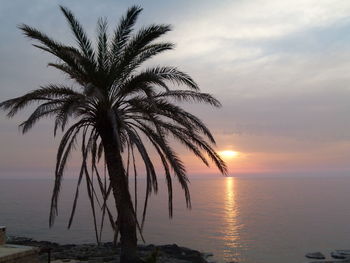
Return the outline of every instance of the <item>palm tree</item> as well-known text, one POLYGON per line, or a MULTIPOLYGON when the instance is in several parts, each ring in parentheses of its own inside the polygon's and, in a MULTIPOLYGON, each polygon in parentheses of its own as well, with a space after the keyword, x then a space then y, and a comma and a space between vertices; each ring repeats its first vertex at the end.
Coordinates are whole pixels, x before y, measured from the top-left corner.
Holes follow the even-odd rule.
POLYGON ((142 8, 135 6, 131 7, 121 19, 112 36, 108 37, 106 20, 99 18, 97 25, 97 44, 95 48, 80 24, 70 10, 61 6, 60 8, 67 20, 77 42, 77 47, 64 45, 36 29, 24 24, 19 27, 27 37, 37 42, 34 46, 55 56, 59 60, 48 65, 61 71, 74 81, 71 87, 65 84, 48 84, 19 97, 2 102, 0 107, 8 112, 8 117, 12 117, 20 110, 33 103, 39 104, 27 120, 19 125, 24 133, 31 129, 41 118, 54 117, 54 136, 58 128, 64 132, 58 149, 55 173, 55 183, 51 202, 50 221, 51 226, 57 213, 57 205, 61 182, 69 155, 75 148, 77 141, 81 139, 82 166, 79 176, 79 184, 84 174, 89 182, 88 187, 90 197, 95 195, 89 175, 92 171, 98 172, 98 162, 102 156, 106 164, 111 187, 108 191, 104 188, 104 199, 112 191, 118 215, 116 231, 120 233, 121 241, 121 262, 138 262, 137 251, 137 230, 141 228, 138 222, 136 208, 136 197, 133 203, 129 188, 129 166, 131 152, 135 165, 134 148, 144 163, 147 180, 146 195, 142 222, 143 226, 148 197, 153 192, 157 192, 158 187, 156 171, 144 142, 149 141, 156 151, 162 164, 167 182, 169 201, 169 215, 172 216, 172 175, 179 181, 185 194, 187 206, 190 207, 191 203, 185 166, 168 141, 170 136, 184 145, 209 167, 208 158, 215 163, 221 173, 226 174, 227 170, 225 164, 211 146, 216 143, 210 131, 201 120, 175 103, 179 101, 205 103, 219 108, 220 102, 207 93, 201 93, 197 85, 190 76, 174 67, 161 66, 139 69, 142 64, 154 56, 174 47, 172 43, 154 41, 172 29, 167 25, 150 25, 133 33, 133 27, 142 8), (175 89, 174 85, 183 85, 189 89, 175 89), (89 171, 88 163, 92 165, 89 171))

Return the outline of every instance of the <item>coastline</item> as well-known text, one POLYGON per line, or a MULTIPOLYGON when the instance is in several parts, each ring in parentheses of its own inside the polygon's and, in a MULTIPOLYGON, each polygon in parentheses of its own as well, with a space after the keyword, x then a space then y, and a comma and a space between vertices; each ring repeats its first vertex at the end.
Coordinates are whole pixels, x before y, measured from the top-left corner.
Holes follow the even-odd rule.
MULTIPOLYGON (((100 262, 119 263, 120 248, 118 246, 114 248, 112 242, 101 243, 100 245, 91 243, 87 244, 59 244, 54 242, 44 241, 38 241, 31 238, 14 236, 9 236, 7 242, 8 244, 12 244, 28 246, 39 247, 41 251, 40 256, 40 262, 48 262, 49 254, 52 263, 67 262, 80 262, 85 263, 89 262, 100 263, 100 262)), ((147 244, 149 245, 138 245, 138 251, 141 258, 145 260, 145 262, 170 263, 214 263, 208 259, 214 255, 210 253, 205 253, 185 247, 179 246, 177 244, 159 245, 147 244)))

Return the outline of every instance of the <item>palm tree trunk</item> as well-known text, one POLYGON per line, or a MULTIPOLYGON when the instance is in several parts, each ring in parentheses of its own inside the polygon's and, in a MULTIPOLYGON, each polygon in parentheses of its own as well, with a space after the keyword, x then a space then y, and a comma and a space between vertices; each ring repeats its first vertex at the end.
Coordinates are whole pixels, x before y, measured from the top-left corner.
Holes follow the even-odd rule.
POLYGON ((105 155, 109 176, 112 188, 119 219, 119 226, 121 237, 121 263, 129 263, 140 262, 137 253, 137 234, 136 221, 128 185, 127 177, 125 171, 120 151, 120 146, 116 137, 112 124, 107 122, 100 130, 100 134, 104 148, 105 155))

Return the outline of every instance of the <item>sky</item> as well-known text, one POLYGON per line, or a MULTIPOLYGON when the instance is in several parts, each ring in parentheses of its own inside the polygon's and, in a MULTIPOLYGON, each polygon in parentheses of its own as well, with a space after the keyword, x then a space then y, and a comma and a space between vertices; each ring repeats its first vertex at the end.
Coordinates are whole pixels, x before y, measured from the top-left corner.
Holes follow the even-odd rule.
MULTIPOLYGON (((126 9, 134 4, 142 6, 144 10, 139 18, 137 27, 153 23, 164 23, 173 25, 173 30, 162 39, 176 43, 176 49, 154 59, 146 65, 173 65, 190 74, 197 82, 203 92, 211 93, 222 102, 223 107, 219 109, 195 105, 185 106, 204 120, 217 139, 217 151, 231 150, 238 153, 232 158, 226 158, 230 175, 237 176, 262 175, 320 175, 324 176, 350 175, 350 36, 350 0, 272 0, 168 1, 66 0, 62 1, 44 0, 2 0, 0 9, 0 101, 21 95, 42 85, 66 81, 66 77, 46 65, 54 59, 33 47, 16 27, 22 23, 36 27, 62 42, 75 44, 65 20, 58 7, 59 3, 71 9, 87 31, 89 36, 95 37, 97 17, 107 17, 111 32, 126 9)), ((53 139, 53 124, 49 119, 41 122, 23 137, 16 126, 28 116, 28 110, 11 119, 7 119, 4 112, 0 112, 0 177, 52 177, 59 137, 53 139)), ((208 169, 182 148, 178 147, 179 154, 186 162, 190 175, 218 175, 214 168, 208 169)), ((73 157, 70 171, 74 174, 78 161, 73 157)))

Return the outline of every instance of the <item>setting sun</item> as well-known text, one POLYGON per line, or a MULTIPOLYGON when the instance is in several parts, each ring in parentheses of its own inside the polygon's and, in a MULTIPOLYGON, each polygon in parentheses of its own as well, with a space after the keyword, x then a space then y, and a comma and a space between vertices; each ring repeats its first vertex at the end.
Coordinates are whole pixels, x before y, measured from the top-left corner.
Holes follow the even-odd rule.
POLYGON ((238 152, 230 150, 225 150, 223 151, 219 151, 219 155, 223 158, 230 159, 234 158, 238 156, 238 152))

